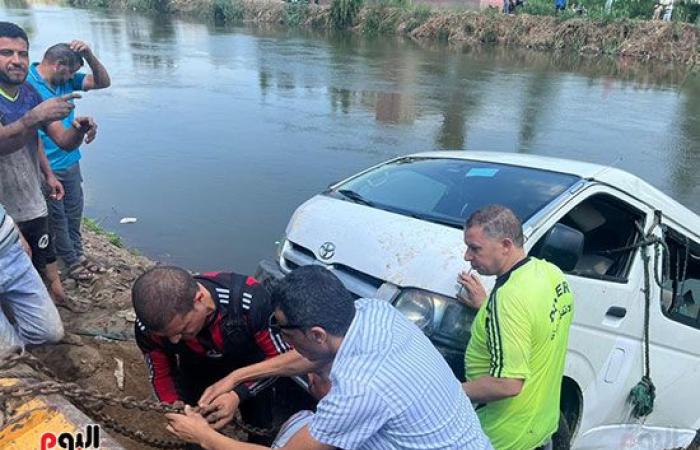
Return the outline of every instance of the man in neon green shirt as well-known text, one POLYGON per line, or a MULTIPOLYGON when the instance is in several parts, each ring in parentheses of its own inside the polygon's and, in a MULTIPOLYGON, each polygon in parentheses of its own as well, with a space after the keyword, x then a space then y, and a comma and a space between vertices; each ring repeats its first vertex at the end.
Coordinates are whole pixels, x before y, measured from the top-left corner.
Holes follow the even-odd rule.
POLYGON ((558 427, 560 394, 569 331, 573 314, 573 296, 561 271, 551 263, 527 256, 523 247, 522 225, 511 209, 492 204, 477 211, 465 223, 465 242, 467 246, 465 258, 480 275, 497 275, 496 284, 488 297, 478 278, 470 273, 460 273, 460 282, 465 289, 460 299, 478 310, 471 331, 472 335, 465 356, 467 382, 463 384, 464 391, 477 406, 477 412, 483 428, 496 450, 527 450, 547 447, 558 427))

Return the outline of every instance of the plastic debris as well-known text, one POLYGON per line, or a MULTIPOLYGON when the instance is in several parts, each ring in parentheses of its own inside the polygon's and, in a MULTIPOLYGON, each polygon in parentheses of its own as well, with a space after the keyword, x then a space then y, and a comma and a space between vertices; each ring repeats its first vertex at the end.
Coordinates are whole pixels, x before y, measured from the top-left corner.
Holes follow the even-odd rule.
POLYGON ((130 224, 135 223, 137 222, 137 218, 133 217, 124 217, 120 220, 120 224, 130 224))
POLYGON ((124 361, 119 358, 114 357, 114 361, 115 360, 117 365, 115 370, 114 373, 116 379, 117 385, 117 387, 121 390, 125 389, 124 388, 124 369, 123 362, 124 361))

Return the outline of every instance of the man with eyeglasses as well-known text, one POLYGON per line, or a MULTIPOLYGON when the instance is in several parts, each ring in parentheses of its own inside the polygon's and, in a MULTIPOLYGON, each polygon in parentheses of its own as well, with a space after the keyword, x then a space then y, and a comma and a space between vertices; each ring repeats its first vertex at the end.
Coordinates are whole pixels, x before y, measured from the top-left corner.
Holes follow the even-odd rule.
MULTIPOLYGON (((181 267, 157 266, 143 273, 135 282, 132 289, 132 301, 137 318, 135 328, 136 342, 144 355, 155 394, 163 402, 172 403, 180 401, 195 405, 205 388, 236 369, 277 356, 290 350, 278 332, 273 332, 269 323, 272 312, 269 294, 254 278, 233 273, 214 272, 193 276, 181 267)), ((241 384, 213 400, 202 412, 212 426, 218 429, 230 422, 239 406, 244 421, 253 426, 267 428, 272 424, 272 394, 268 388, 276 379, 268 378, 253 383, 241 384)), ((251 442, 269 444, 270 438, 252 436, 251 442)))

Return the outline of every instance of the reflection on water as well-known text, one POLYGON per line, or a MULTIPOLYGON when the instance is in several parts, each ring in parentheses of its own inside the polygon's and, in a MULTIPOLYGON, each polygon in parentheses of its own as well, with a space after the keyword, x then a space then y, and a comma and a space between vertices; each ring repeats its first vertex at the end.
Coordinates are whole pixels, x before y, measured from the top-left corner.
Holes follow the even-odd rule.
POLYGON ((228 267, 251 272, 260 258, 270 256, 294 207, 332 182, 392 156, 434 149, 479 149, 549 155, 615 165, 640 176, 696 211, 700 211, 700 79, 688 76, 684 68, 660 63, 642 64, 622 59, 581 57, 570 54, 549 54, 501 48, 448 48, 439 44, 422 45, 383 38, 369 39, 348 35, 323 36, 274 28, 228 28, 173 19, 163 15, 148 17, 125 13, 68 9, 6 1, 2 19, 15 21, 30 31, 33 60, 55 42, 80 38, 88 41, 112 73, 113 88, 85 95, 78 103, 80 113, 95 115, 101 126, 98 141, 84 148, 83 170, 86 180, 87 212, 126 237, 126 242, 157 258, 199 269, 228 267), (121 216, 138 216, 137 225, 118 226, 121 216))

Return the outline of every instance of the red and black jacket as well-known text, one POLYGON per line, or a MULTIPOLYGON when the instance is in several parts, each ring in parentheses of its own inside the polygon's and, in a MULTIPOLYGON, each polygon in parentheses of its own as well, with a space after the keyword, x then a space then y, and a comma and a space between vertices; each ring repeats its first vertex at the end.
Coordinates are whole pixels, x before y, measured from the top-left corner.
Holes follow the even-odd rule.
MULTIPOLYGON (((171 343, 167 338, 150 333, 137 318, 135 329, 136 342, 143 353, 149 372, 149 377, 156 395, 163 402, 172 403, 179 400, 193 402, 192 395, 187 395, 193 382, 200 382, 204 379, 208 385, 236 369, 276 356, 291 349, 278 334, 273 333, 268 326, 268 320, 273 311, 268 293, 254 278, 232 273, 210 272, 195 276, 195 280, 210 292, 217 308, 208 323, 195 338, 182 340, 176 344, 171 343)), ((255 395, 273 383, 276 379, 272 378, 237 386, 234 390, 239 396, 241 401, 255 395)))

